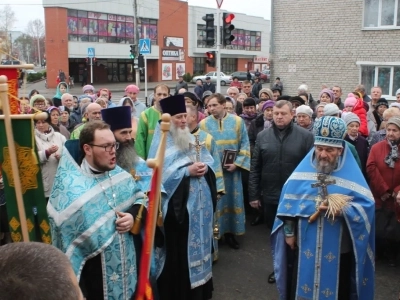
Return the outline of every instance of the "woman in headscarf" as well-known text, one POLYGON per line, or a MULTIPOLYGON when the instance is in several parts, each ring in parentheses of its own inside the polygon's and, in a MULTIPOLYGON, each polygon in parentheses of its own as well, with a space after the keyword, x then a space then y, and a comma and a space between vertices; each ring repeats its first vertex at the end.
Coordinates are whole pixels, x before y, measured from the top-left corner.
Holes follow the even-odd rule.
POLYGON ((62 95, 69 92, 68 85, 66 82, 60 82, 57 86, 56 94, 55 95, 53 98, 53 100, 54 106, 58 107, 62 105, 62 103, 61 99, 62 95))
POLYGON ((138 118, 136 117, 136 113, 135 106, 132 99, 129 97, 123 97, 119 102, 119 106, 130 106, 131 108, 131 115, 132 131, 131 135, 134 140, 136 137, 138 122, 138 118))
POLYGON ((47 201, 49 197, 58 165, 59 160, 61 156, 62 149, 66 139, 61 133, 55 131, 51 125, 51 119, 50 114, 46 120, 35 120, 35 137, 39 160, 42 174, 44 191, 46 199, 47 201))
POLYGON ((55 107, 56 106, 52 106, 47 109, 47 113, 49 114, 50 118, 50 125, 55 131, 60 133, 68 140, 70 137, 70 133, 67 128, 60 123, 60 112, 59 108, 55 107))

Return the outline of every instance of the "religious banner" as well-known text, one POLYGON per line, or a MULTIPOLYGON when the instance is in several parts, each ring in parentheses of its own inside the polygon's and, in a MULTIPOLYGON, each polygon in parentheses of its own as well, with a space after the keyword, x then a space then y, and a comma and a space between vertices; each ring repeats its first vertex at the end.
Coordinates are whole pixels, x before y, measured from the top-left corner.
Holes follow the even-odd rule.
POLYGON ((18 96, 18 80, 20 76, 20 69, 16 68, 1 68, 0 66, 0 75, 6 75, 8 79, 7 84, 8 82, 8 90, 7 94, 8 96, 11 113, 12 114, 19 114, 19 101, 17 100, 18 96))
MULTIPOLYGON (((38 160, 34 132, 34 125, 32 119, 14 119, 11 117, 19 172, 27 225, 30 241, 36 241, 51 244, 50 230, 46 208, 47 204, 44 195, 42 177, 40 167, 38 160)), ((23 241, 22 237, 21 222, 19 215, 13 173, 6 133, 4 118, 0 118, 0 163, 2 170, 7 211, 9 220, 8 221, 12 240, 15 242, 23 241)))

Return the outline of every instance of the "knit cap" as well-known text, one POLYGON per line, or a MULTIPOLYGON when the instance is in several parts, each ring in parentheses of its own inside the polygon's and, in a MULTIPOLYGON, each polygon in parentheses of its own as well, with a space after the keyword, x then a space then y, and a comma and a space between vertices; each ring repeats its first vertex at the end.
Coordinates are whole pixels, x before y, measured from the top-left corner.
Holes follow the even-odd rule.
POLYGON ((43 101, 46 102, 46 98, 42 95, 38 94, 35 95, 30 98, 30 106, 33 107, 35 102, 39 100, 39 101, 43 101))
POLYGON ((125 93, 131 92, 135 93, 139 93, 139 88, 135 85, 131 84, 133 85, 128 85, 125 89, 125 93))
POLYGON ((377 108, 382 105, 386 106, 387 109, 389 106, 388 101, 384 98, 380 98, 376 104, 375 107, 377 108))
POLYGON ((350 93, 347 97, 344 104, 345 104, 345 107, 354 107, 356 105, 357 101, 357 100, 354 96, 354 94, 350 93))
POLYGON ((262 88, 259 92, 259 99, 261 98, 261 94, 265 93, 266 94, 269 96, 269 99, 273 99, 273 93, 271 89, 267 88, 262 88))
POLYGON ((400 90, 399 88, 396 92, 396 95, 400 94, 400 90))
POLYGON ((313 112, 313 111, 309 106, 305 105, 302 105, 296 108, 296 116, 301 113, 301 114, 305 114, 309 116, 311 119, 313 112))
POLYGON ((345 115, 344 120, 346 124, 347 127, 350 123, 355 122, 359 122, 357 123, 361 124, 360 118, 355 114, 350 112, 345 115))
POLYGON ((275 103, 275 102, 271 100, 268 100, 263 104, 262 109, 263 113, 267 108, 271 108, 274 107, 275 103))
POLYGON ((327 116, 336 116, 340 113, 339 109, 337 105, 333 103, 329 103, 324 106, 324 115, 327 116))
POLYGON ((395 116, 395 117, 390 118, 387 122, 387 126, 389 124, 393 124, 397 126, 399 129, 400 127, 400 117, 395 116))
POLYGON ((91 85, 85 85, 82 89, 83 93, 85 93, 85 91, 92 90, 93 94, 95 91, 95 90, 93 86, 91 85))
POLYGON ((330 102, 333 102, 334 100, 334 95, 332 91, 333 90, 328 89, 324 89, 320 92, 318 100, 319 99, 320 99, 323 93, 324 95, 324 93, 327 94, 330 99, 330 102))

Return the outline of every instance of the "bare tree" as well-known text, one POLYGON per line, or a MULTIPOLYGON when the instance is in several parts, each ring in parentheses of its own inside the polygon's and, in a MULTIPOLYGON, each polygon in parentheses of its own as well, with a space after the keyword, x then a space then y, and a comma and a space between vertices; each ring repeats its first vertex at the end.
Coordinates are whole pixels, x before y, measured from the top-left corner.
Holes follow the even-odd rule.
POLYGON ((12 45, 12 43, 10 35, 11 35, 10 31, 12 30, 13 26, 17 20, 15 16, 15 14, 10 5, 6 5, 3 9, 0 10, 0 36, 1 38, 0 49, 1 51, 11 55, 12 45))
POLYGON ((35 51, 34 50, 34 42, 31 36, 27 34, 23 34, 17 38, 14 42, 15 47, 18 49, 22 57, 20 57, 21 60, 21 58, 27 62, 25 63, 30 63, 35 51))
POLYGON ((45 30, 43 22, 40 19, 30 20, 27 26, 27 32, 33 39, 37 44, 38 62, 39 66, 41 63, 41 52, 40 41, 43 40, 45 34, 45 30))

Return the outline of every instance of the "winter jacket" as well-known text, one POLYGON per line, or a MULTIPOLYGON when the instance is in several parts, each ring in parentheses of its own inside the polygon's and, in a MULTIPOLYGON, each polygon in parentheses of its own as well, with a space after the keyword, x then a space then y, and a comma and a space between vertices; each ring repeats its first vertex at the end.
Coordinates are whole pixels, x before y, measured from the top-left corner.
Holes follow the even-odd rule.
POLYGON ((176 85, 175 90, 175 95, 177 95, 180 89, 183 88, 187 90, 188 92, 188 86, 186 82, 184 81, 180 82, 179 81, 176 85))
POLYGON ((367 118, 367 114, 365 109, 364 106, 363 101, 358 99, 354 107, 353 108, 352 112, 358 116, 359 117, 361 122, 359 130, 360 134, 366 138, 368 137, 369 133, 367 118))
POLYGON ((314 141, 314 135, 305 129, 298 126, 292 122, 282 133, 275 125, 268 129, 261 131, 258 136, 251 162, 251 169, 249 177, 249 201, 262 200, 266 204, 278 204, 283 185, 298 165, 313 147, 314 141), (279 134, 283 134, 282 139, 279 134))
POLYGON ((55 158, 55 154, 61 155, 62 149, 67 139, 60 133, 54 131, 54 129, 50 126, 50 132, 47 134, 42 133, 35 128, 35 137, 41 169, 42 176, 45 196, 46 198, 50 196, 51 191, 55 175, 57 170, 59 160, 55 158), (56 153, 52 154, 48 157, 46 157, 46 150, 54 145, 58 145, 58 149, 56 153))
POLYGON ((76 108, 71 112, 70 119, 70 123, 77 124, 78 124, 82 123, 82 114, 81 109, 78 105, 78 108, 76 108))
POLYGON ((254 83, 252 89, 252 94, 256 96, 257 97, 258 97, 259 93, 262 88, 262 84, 260 82, 258 83, 254 83))
MULTIPOLYGON (((387 192, 391 193, 400 191, 400 184, 399 180, 400 176, 400 159, 396 160, 393 170, 384 161, 391 149, 386 139, 377 143, 371 148, 367 163, 367 173, 370 180, 369 185, 375 200, 375 204, 376 208, 381 208, 383 203, 381 197, 387 192)), ((385 204, 388 209, 393 209, 396 205, 393 198, 385 201, 385 204)))
POLYGON ((210 84, 204 83, 203 85, 203 89, 204 93, 206 91, 212 91, 210 92, 215 93, 216 89, 216 88, 215 84, 211 83, 210 84))
POLYGON ((251 123, 256 117, 257 119, 257 114, 252 115, 242 114, 240 116, 243 120, 245 124, 247 130, 248 132, 251 123))

